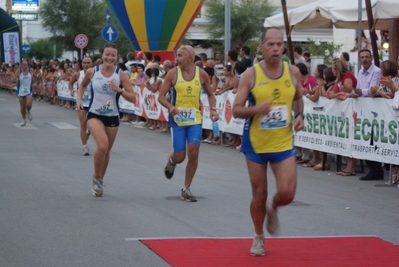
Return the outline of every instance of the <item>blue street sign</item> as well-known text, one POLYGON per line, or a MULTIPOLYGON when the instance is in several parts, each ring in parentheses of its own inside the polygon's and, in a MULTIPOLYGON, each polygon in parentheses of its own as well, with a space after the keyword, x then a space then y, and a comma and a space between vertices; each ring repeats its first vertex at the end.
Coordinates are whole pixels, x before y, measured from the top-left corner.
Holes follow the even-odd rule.
POLYGON ((110 25, 110 19, 111 15, 110 17, 110 12, 108 8, 106 11, 106 25, 110 25))
POLYGON ((29 54, 31 51, 31 47, 27 44, 23 44, 25 45, 22 45, 21 49, 24 54, 29 54))
POLYGON ((118 31, 115 27, 111 25, 108 25, 104 27, 102 31, 102 37, 105 41, 109 42, 113 42, 117 39, 118 35, 118 31))

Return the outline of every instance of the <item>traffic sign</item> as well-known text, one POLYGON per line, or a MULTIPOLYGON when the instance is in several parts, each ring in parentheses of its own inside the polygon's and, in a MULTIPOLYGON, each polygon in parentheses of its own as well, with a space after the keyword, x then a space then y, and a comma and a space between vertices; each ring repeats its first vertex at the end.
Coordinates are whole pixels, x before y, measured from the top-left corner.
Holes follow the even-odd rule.
POLYGON ((108 25, 104 27, 102 31, 102 36, 105 41, 109 42, 113 42, 117 39, 118 35, 118 31, 115 26, 110 25, 108 25))
POLYGON ((110 19, 111 15, 110 17, 110 12, 108 8, 106 11, 106 24, 109 25, 110 25, 110 19))
POLYGON ((31 51, 31 47, 27 44, 23 44, 21 48, 24 54, 29 54, 31 51))
POLYGON ((75 38, 74 42, 76 47, 81 49, 87 46, 88 44, 88 37, 86 35, 82 34, 78 34, 75 38))

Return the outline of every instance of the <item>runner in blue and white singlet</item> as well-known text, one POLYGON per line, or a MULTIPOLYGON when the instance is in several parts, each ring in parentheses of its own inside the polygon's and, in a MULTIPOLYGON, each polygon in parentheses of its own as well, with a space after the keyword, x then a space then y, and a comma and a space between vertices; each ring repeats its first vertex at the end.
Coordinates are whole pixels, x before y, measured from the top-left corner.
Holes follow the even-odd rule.
POLYGON ((121 94, 127 101, 135 103, 135 94, 128 77, 125 73, 115 66, 117 62, 118 51, 114 43, 108 43, 103 47, 102 58, 102 64, 87 70, 84 77, 79 86, 77 100, 77 107, 81 110, 84 108, 83 103, 83 96, 87 86, 91 91, 91 98, 89 106, 89 111, 87 115, 87 126, 96 143, 97 147, 94 158, 94 172, 92 182, 92 192, 95 197, 101 197, 103 193, 103 179, 106 172, 110 157, 110 153, 118 131, 119 121, 119 110, 118 101, 121 94))
POLYGON ((26 126, 26 116, 30 120, 32 120, 32 116, 30 112, 32 105, 32 84, 34 80, 34 77, 31 72, 27 61, 23 59, 20 69, 16 70, 13 79, 14 82, 17 82, 17 94, 19 98, 20 106, 20 111, 22 116, 23 122, 22 120, 21 126, 26 126))
POLYGON ((119 116, 119 106, 118 104, 119 96, 116 92, 109 88, 109 83, 112 82, 118 85, 120 84, 119 74, 120 70, 119 68, 116 68, 114 73, 109 77, 105 77, 101 74, 100 67, 96 65, 95 69, 95 73, 92 79, 91 84, 92 99, 91 99, 89 107, 89 113, 93 113, 98 115, 111 117, 114 116, 119 116))

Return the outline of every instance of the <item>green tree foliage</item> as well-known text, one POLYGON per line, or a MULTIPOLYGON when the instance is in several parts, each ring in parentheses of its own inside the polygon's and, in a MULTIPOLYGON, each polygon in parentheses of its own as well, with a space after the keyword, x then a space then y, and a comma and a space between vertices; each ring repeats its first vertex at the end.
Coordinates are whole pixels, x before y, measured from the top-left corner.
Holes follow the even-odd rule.
MULTIPOLYGON (((39 14, 43 20, 43 28, 53 34, 52 41, 63 43, 63 49, 70 51, 76 51, 80 56, 80 50, 75 46, 74 41, 77 34, 85 34, 89 40, 88 45, 84 49, 84 53, 89 52, 93 52, 101 49, 106 42, 102 37, 102 29, 106 26, 105 13, 107 6, 104 1, 100 0, 48 0, 40 6, 39 14)), ((117 24, 116 26, 119 32, 118 38, 115 42, 119 49, 121 55, 125 54, 133 49, 125 34, 117 24)), ((112 19, 112 24, 116 21, 112 19)))
MULTIPOLYGON (((42 59, 53 59, 54 57, 54 42, 48 39, 41 39, 34 41, 28 39, 28 42, 31 48, 31 51, 28 56, 29 58, 42 59)), ((55 55, 58 59, 62 54, 62 50, 60 49, 61 45, 59 44, 60 45, 56 45, 56 55, 55 55)))
MULTIPOLYGON (((255 39, 260 39, 261 34, 264 29, 263 24, 265 18, 271 15, 275 8, 270 4, 269 0, 231 0, 231 49, 235 49, 237 50, 245 44, 248 40, 255 39)), ((225 0, 213 0, 211 1, 205 1, 204 5, 206 9, 206 17, 209 21, 209 25, 208 32, 211 39, 219 40, 224 39, 225 29, 224 30, 225 22, 225 0)))
POLYGON ((303 45, 303 51, 308 51, 311 55, 312 56, 322 56, 324 60, 324 64, 329 65, 331 65, 333 61, 334 57, 334 55, 341 51, 343 44, 335 44, 332 42, 327 42, 319 40, 315 40, 308 37, 307 39, 307 43, 303 45))

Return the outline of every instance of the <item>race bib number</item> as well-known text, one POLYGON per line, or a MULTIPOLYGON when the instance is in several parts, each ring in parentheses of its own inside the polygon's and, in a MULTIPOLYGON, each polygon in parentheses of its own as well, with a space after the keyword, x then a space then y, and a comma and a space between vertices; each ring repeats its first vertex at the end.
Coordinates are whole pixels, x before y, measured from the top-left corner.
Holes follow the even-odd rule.
POLYGON ((23 93, 28 93, 29 92, 29 88, 27 87, 23 87, 21 88, 23 93))
POLYGON ((196 122, 196 113, 195 108, 179 108, 179 114, 175 116, 175 121, 177 122, 181 122, 185 123, 189 122, 191 123, 196 122))
POLYGON ((260 121, 259 129, 262 130, 266 130, 284 128, 288 126, 288 111, 287 106, 274 106, 276 107, 271 107, 271 109, 268 115, 261 116, 260 121))

